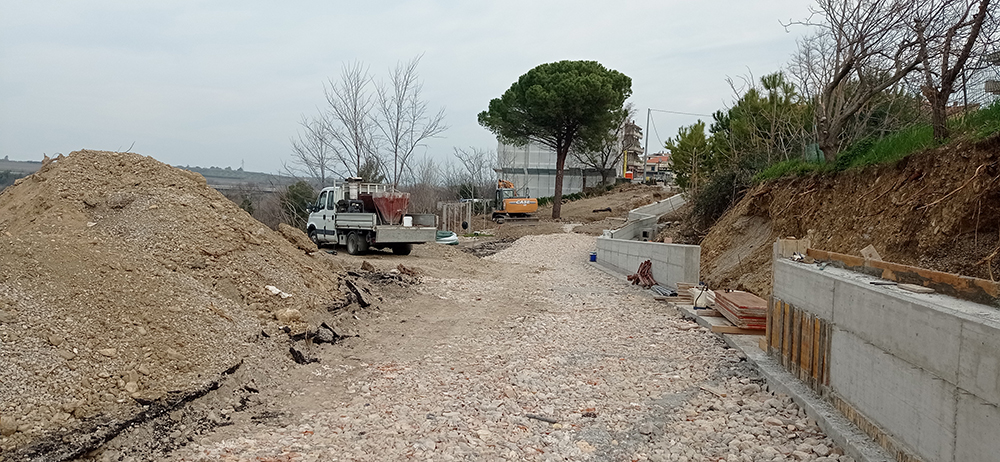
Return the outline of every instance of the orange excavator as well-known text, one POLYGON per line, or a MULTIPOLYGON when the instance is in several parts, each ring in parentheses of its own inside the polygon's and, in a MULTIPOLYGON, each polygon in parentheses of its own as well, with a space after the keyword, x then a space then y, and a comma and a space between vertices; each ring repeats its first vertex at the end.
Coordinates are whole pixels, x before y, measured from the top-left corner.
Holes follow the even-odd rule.
POLYGON ((501 224, 507 221, 536 221, 539 219, 533 215, 538 211, 538 200, 534 198, 519 196, 516 189, 512 182, 500 179, 498 181, 496 193, 496 208, 493 213, 492 217, 496 223, 501 224))

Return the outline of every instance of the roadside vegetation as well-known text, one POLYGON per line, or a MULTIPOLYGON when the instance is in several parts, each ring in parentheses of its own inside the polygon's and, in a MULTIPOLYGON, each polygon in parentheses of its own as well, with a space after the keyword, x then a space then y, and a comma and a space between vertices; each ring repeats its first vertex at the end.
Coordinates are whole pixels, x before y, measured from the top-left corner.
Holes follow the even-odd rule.
POLYGON ((681 128, 664 146, 670 152, 677 184, 691 197, 693 225, 706 230, 756 184, 792 175, 834 174, 851 169, 899 161, 910 154, 959 140, 978 140, 1000 133, 1000 102, 984 91, 984 81, 1000 77, 1000 29, 988 0, 970 0, 937 4, 853 0, 849 3, 821 0, 809 20, 789 23, 785 27, 808 27, 812 33, 804 38, 785 69, 758 78, 748 77, 729 81, 735 97, 731 105, 714 113, 710 121, 701 121, 681 128))
MULTIPOLYGON (((766 167, 754 176, 754 184, 789 176, 832 173, 858 168, 895 162, 915 153, 941 145, 933 136, 933 127, 928 123, 917 123, 876 139, 868 138, 860 140, 842 151, 835 163, 831 164, 821 161, 807 161, 800 158, 779 162, 766 167)), ((988 107, 972 111, 965 115, 949 120, 948 126, 952 134, 952 140, 962 139, 977 141, 1000 133, 1000 102, 995 102, 988 107)))

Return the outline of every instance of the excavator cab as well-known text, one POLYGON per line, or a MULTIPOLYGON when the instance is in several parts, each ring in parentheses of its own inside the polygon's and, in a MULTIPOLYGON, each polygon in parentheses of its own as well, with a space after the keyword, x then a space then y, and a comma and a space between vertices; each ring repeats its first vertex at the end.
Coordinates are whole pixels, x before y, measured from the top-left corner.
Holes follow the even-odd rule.
POLYGON ((496 192, 496 208, 493 214, 493 220, 499 224, 511 219, 522 220, 538 220, 532 215, 537 212, 538 206, 538 202, 536 198, 523 197, 518 194, 516 189, 511 182, 499 179, 496 192))

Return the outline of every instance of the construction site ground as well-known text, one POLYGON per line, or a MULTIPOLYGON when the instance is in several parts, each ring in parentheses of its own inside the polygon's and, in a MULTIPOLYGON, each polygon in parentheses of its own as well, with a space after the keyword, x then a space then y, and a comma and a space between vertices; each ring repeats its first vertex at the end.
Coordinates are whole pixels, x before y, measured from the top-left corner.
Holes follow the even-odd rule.
MULTIPOLYGON (((229 425, 191 436, 189 444, 169 455, 170 460, 553 460, 847 460, 791 400, 771 394, 739 352, 640 289, 587 264, 595 237, 569 232, 575 226, 565 225, 558 233, 526 236, 496 254, 480 258, 467 251, 483 244, 475 239, 463 239, 461 246, 419 245, 408 258, 379 253, 365 258, 340 255, 329 257, 348 268, 359 268, 364 260, 382 274, 402 263, 419 274, 417 283, 376 285, 383 299, 375 308, 357 313, 358 320, 345 340, 305 351, 320 362, 271 372, 281 377, 256 409, 229 414, 229 425)), ((134 443, 126 439, 107 450, 126 455, 134 443)))
MULTIPOLYGON (((670 196, 671 191, 632 184, 604 196, 565 203, 561 220, 545 219, 551 210, 543 207, 537 224, 472 225, 481 236, 462 237, 458 246, 419 245, 409 257, 380 252, 358 257, 315 248, 298 229, 269 230, 204 183, 204 178, 135 154, 82 151, 50 162, 0 195, 0 461, 234 460, 261 461, 438 459, 443 460, 849 460, 788 397, 771 393, 740 352, 624 279, 595 269, 586 260, 602 230, 619 227, 630 209, 670 196)), ((770 243, 781 236, 809 237, 816 247, 853 254, 870 243, 888 259, 992 279, 998 250, 998 138, 920 153, 900 163, 836 176, 786 180, 756 187, 710 230, 702 243, 702 278, 716 289, 746 289, 765 298, 769 293, 770 243)), ((663 236, 690 240, 678 214, 663 236)))

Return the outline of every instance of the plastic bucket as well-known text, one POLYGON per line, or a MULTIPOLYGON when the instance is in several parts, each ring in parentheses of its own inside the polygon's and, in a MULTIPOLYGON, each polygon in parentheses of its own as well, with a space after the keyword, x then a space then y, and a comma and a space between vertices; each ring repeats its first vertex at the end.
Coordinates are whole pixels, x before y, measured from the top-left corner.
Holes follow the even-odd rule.
POLYGON ((411 227, 413 224, 413 217, 411 216, 404 216, 403 219, 403 226, 406 227, 411 227))
POLYGON ((591 252, 589 257, 589 261, 592 262, 596 262, 597 260, 597 253, 595 252, 591 252))

